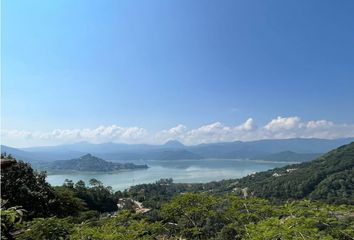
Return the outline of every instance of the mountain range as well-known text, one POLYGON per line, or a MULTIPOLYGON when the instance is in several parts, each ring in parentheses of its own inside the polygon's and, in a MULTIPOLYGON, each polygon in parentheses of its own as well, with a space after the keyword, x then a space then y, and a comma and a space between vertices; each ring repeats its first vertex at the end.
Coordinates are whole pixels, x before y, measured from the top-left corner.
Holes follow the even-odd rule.
POLYGON ((5 152, 12 155, 18 159, 31 162, 42 161, 51 161, 77 158, 88 153, 94 154, 95 156, 112 161, 152 160, 203 159, 209 158, 222 159, 235 159, 239 158, 248 159, 255 159, 271 161, 277 161, 300 162, 311 160, 327 152, 340 146, 354 141, 354 138, 328 139, 319 139, 313 138, 309 139, 301 138, 294 138, 292 139, 273 139, 244 142, 240 141, 203 144, 187 146, 175 140, 169 141, 161 145, 137 144, 110 143, 95 144, 84 142, 53 146, 34 147, 24 148, 17 148, 1 145, 1 153, 5 152))

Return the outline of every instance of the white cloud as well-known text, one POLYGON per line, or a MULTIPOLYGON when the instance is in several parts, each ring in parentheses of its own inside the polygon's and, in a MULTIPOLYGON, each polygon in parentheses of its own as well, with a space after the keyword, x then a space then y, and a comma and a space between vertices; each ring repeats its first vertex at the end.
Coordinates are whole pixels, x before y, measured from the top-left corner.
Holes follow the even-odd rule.
POLYGON ((48 145, 55 144, 64 143, 68 143, 80 141, 89 141, 94 143, 98 143, 110 141, 118 142, 133 143, 141 143, 144 139, 144 137, 148 136, 147 130, 137 127, 122 127, 115 125, 110 126, 100 126, 96 128, 92 129, 84 128, 86 129, 56 129, 50 132, 35 132, 12 130, 2 130, 1 132, 2 142, 5 144, 18 141, 22 142, 26 140, 30 142, 42 144, 48 145))
POLYGON ((300 121, 300 118, 295 116, 296 117, 283 117, 279 116, 275 119, 271 120, 268 124, 264 126, 265 129, 271 131, 278 131, 286 129, 286 130, 289 129, 295 128, 301 126, 299 125, 300 121))
POLYGON ((2 139, 4 135, 5 136, 9 136, 10 138, 19 139, 31 139, 33 138, 33 134, 32 133, 28 131, 13 130, 5 131, 7 130, 3 131, 2 132, 2 139))
POLYGON ((167 130, 166 133, 167 133, 173 136, 177 136, 181 134, 187 129, 186 126, 185 126, 181 124, 177 125, 177 126, 167 130))
POLYGON ((1 133, 2 144, 13 146, 55 145, 56 144, 69 143, 81 141, 87 141, 95 143, 109 142, 134 143, 141 143, 160 144, 170 140, 175 139, 187 144, 193 144, 232 141, 240 140, 247 141, 260 139, 291 138, 299 137, 306 138, 331 138, 354 137, 354 124, 337 124, 333 122, 325 120, 315 120, 304 122, 297 116, 283 117, 279 117, 273 119, 263 126, 258 128, 255 124, 253 119, 250 118, 240 125, 230 126, 225 125, 219 122, 204 125, 194 129, 188 129, 185 125, 181 124, 171 128, 152 133, 148 132, 145 128, 137 127, 124 127, 116 125, 106 126, 100 126, 96 128, 72 129, 58 129, 48 132, 36 132, 16 130, 2 130, 1 133))
POLYGON ((185 132, 187 128, 185 125, 180 124, 176 126, 166 130, 163 130, 159 132, 154 136, 153 137, 153 143, 163 143, 169 140, 182 140, 185 132))
POLYGON ((253 119, 251 118, 248 119, 242 124, 236 127, 237 130, 251 131, 252 130, 255 128, 253 119))
POLYGON ((306 127, 310 129, 321 128, 325 128, 332 127, 334 125, 333 122, 325 120, 319 120, 317 121, 309 121, 306 125, 306 127))
POLYGON ((183 139, 186 144, 201 143, 218 142, 223 141, 227 141, 227 138, 228 140, 231 129, 230 127, 225 126, 219 122, 216 122, 211 124, 202 126, 196 129, 191 130, 186 133, 184 139, 183 139))

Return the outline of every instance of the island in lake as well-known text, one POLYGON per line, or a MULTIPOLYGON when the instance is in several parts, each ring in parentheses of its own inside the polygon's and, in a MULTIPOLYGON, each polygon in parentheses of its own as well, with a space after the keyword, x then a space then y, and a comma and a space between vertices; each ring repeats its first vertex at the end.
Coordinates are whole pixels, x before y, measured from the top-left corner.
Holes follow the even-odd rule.
POLYGON ((120 163, 107 161, 89 154, 87 154, 78 158, 67 160, 60 160, 49 162, 41 162, 37 167, 38 169, 50 171, 66 171, 70 170, 75 171, 85 171, 106 172, 121 170, 144 169, 149 167, 146 165, 139 165, 131 163, 120 163))

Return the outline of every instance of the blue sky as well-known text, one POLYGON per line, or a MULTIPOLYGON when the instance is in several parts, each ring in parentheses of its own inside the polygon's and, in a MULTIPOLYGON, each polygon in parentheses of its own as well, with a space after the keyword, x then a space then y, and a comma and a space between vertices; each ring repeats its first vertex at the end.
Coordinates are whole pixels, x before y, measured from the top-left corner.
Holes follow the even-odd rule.
MULTIPOLYGON (((354 93, 354 2, 350 0, 336 1, 222 1, 188 0, 174 1, 62 0, 52 1, 4 0, 1 7, 2 61, 1 112, 2 130, 32 133, 48 133, 56 129, 96 129, 100 126, 115 126, 126 129, 133 127, 156 133, 181 125, 190 131, 216 123, 224 127, 238 127, 251 117, 254 125, 263 128, 280 116, 285 119, 299 118, 298 124, 307 124, 312 121, 327 121, 336 126, 350 126, 344 131, 354 136, 354 93)), ((15 145, 53 144, 58 142, 49 139, 41 141, 32 136, 25 141, 22 134, 11 140, 7 132, 2 134, 3 142, 15 145)), ((249 139, 233 133, 233 137, 219 140, 249 139)), ((257 132, 259 138, 270 137, 257 132)), ((122 141, 113 137, 105 140, 122 141)), ((293 135, 310 137, 319 135, 293 135)))

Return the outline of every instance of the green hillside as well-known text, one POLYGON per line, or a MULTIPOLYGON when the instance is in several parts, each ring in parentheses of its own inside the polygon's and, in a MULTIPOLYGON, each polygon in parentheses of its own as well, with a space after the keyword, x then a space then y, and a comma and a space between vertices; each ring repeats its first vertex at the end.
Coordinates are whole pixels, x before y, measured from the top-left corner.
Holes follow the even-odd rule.
POLYGON ((299 164, 290 165, 280 168, 254 174, 246 177, 239 180, 237 186, 244 188, 247 187, 249 192, 255 196, 279 200, 292 199, 300 199, 306 197, 325 200, 332 203, 341 203, 354 204, 354 142, 338 148, 313 161, 299 164))

